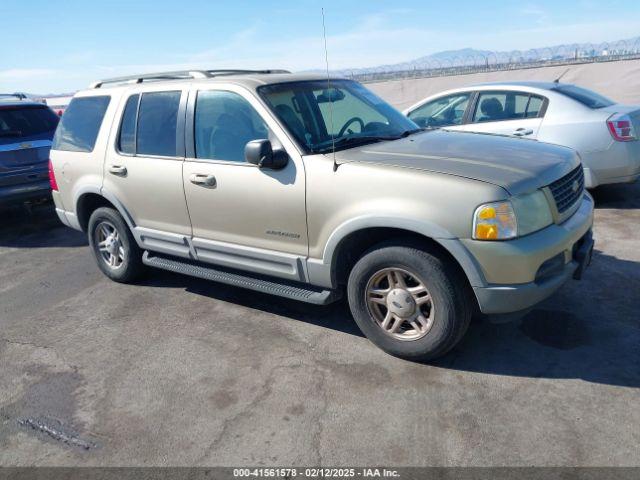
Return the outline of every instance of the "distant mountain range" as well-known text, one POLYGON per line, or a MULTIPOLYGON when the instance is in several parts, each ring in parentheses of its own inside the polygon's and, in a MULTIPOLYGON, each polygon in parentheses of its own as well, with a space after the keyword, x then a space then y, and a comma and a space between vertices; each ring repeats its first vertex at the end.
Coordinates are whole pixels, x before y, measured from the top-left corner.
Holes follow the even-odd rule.
MULTIPOLYGON (((589 43, 565 44, 519 51, 495 51, 466 48, 438 52, 412 60, 400 63, 353 69, 332 70, 332 73, 340 75, 356 75, 380 72, 407 71, 416 69, 435 68, 462 65, 477 65, 484 63, 524 62, 529 61, 582 57, 582 58, 606 54, 640 53, 640 36, 633 38, 596 44, 589 43)), ((312 70, 319 73, 324 70, 312 70)))

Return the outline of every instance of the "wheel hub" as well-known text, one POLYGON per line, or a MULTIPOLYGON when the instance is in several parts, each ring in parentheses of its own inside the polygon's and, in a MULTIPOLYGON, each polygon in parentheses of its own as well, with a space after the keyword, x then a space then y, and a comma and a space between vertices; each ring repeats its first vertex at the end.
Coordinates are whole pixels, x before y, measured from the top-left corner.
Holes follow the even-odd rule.
POLYGON ((384 333, 398 340, 418 340, 429 333, 434 321, 434 305, 430 294, 426 286, 416 274, 405 269, 396 267, 386 267, 371 275, 365 290, 365 298, 371 317, 384 333))
POLYGON ((400 288, 395 288, 388 293, 386 302, 388 310, 393 314, 403 319, 410 318, 415 313, 416 307, 416 303, 411 294, 407 290, 400 288))

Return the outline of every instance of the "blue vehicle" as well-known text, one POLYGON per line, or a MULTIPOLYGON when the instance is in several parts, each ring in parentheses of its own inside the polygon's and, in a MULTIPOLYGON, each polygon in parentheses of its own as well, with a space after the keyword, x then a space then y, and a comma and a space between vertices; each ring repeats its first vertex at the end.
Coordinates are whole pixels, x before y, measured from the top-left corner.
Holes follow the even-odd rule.
POLYGON ((59 118, 51 109, 44 104, 29 99, 23 94, 0 94, 0 206, 42 200, 51 197, 48 163, 51 143, 59 118))

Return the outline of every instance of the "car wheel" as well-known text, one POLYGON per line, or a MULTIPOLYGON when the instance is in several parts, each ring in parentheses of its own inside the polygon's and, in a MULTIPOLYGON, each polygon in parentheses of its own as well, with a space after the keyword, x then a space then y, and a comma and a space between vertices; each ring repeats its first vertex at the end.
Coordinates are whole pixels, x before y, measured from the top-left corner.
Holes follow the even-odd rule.
POLYGON ((418 361, 432 360, 445 354, 460 341, 470 322, 472 311, 469 296, 465 287, 465 280, 457 267, 435 252, 404 246, 380 246, 369 251, 359 259, 351 271, 348 282, 348 300, 354 319, 364 334, 375 344, 388 353, 403 358, 418 361))
POLYGON ((140 276, 144 268, 142 261, 142 252, 121 215, 115 209, 103 207, 95 210, 90 217, 88 228, 88 236, 89 242, 99 267, 106 276, 115 281, 125 283, 131 282, 140 276))

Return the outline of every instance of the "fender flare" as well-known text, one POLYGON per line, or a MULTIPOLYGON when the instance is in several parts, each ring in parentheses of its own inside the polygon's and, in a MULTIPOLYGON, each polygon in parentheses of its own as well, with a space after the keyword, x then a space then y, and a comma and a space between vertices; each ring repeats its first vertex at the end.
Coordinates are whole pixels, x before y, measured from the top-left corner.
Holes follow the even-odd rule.
POLYGON ((335 280, 333 276, 333 259, 339 245, 350 234, 369 228, 396 228, 419 234, 433 240, 445 249, 458 263, 465 273, 472 286, 486 286, 487 284, 479 264, 458 238, 445 229, 435 223, 407 218, 392 217, 384 216, 367 215, 351 219, 341 224, 331 233, 323 251, 322 259, 308 259, 308 266, 309 275, 313 282, 328 287, 335 287, 335 280))
POLYGON ((115 195, 101 187, 93 185, 86 185, 78 190, 75 195, 74 202, 76 215, 77 215, 79 202, 82 197, 87 194, 96 194, 104 198, 110 202, 122 216, 132 232, 136 225, 131 215, 121 202, 117 198, 115 195))

